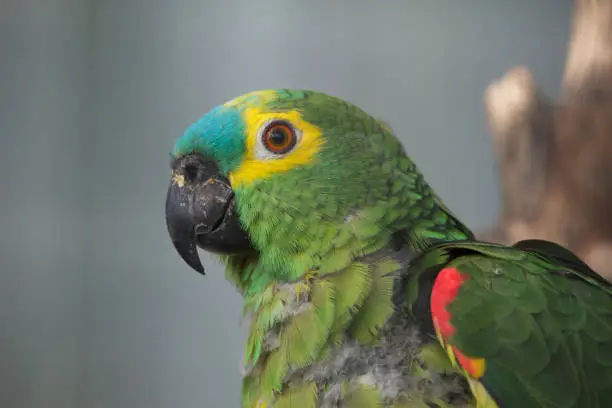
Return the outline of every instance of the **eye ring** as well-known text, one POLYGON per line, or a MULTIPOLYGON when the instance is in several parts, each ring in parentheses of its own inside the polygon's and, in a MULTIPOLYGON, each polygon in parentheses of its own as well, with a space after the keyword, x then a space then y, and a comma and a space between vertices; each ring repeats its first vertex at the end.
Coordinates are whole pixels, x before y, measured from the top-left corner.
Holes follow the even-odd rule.
POLYGON ((294 148, 297 142, 297 138, 295 130, 289 122, 282 120, 276 120, 269 123, 262 132, 262 142, 264 147, 270 152, 277 155, 286 154, 294 148))

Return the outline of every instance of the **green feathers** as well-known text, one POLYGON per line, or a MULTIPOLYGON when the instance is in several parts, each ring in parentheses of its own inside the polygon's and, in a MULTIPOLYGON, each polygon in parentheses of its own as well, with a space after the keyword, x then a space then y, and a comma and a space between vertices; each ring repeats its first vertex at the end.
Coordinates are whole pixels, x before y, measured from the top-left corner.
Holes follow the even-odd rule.
POLYGON ((335 301, 336 305, 333 329, 333 344, 339 344, 343 339, 343 331, 347 326, 354 316, 361 308, 366 297, 370 294, 373 283, 376 279, 373 273, 374 266, 361 263, 355 263, 345 270, 328 278, 333 287, 338 288, 335 301))
POLYGON ((481 381, 495 399, 509 406, 520 403, 520 407, 608 407, 612 401, 612 333, 612 286, 604 281, 570 252, 552 243, 533 240, 519 243, 514 247, 474 242, 441 244, 423 257, 424 264, 441 261, 469 276, 447 309, 451 316, 451 323, 457 331, 448 341, 467 356, 485 358, 486 370, 481 381))
POLYGON ((301 368, 315 360, 328 340, 333 323, 335 309, 334 296, 336 289, 328 281, 316 279, 310 286, 310 302, 299 306, 304 310, 298 310, 294 316, 280 329, 279 338, 281 344, 279 349, 285 354, 288 365, 293 369, 301 368))
POLYGON ((343 396, 343 407, 350 408, 373 408, 381 406, 381 400, 379 391, 375 388, 371 386, 360 384, 361 385, 356 385, 346 390, 343 396))
POLYGON ((363 343, 370 343, 376 340, 379 329, 383 326, 394 311, 394 307, 392 299, 394 283, 397 276, 393 272, 398 271, 399 267, 398 263, 393 260, 383 260, 373 265, 372 272, 373 280, 370 292, 364 302, 360 311, 355 317, 353 322, 349 329, 349 334, 358 340, 363 343))
POLYGON ((311 382, 291 389, 277 399, 274 405, 274 408, 294 408, 298 407, 302 408, 316 408, 318 399, 317 395, 318 391, 315 383, 311 382))
POLYGON ((260 293, 245 300, 245 312, 251 315, 252 322, 245 353, 245 362, 250 371, 244 382, 244 394, 249 406, 259 400, 268 402, 287 403, 299 393, 318 396, 320 384, 307 382, 297 388, 291 386, 291 395, 281 392, 290 380, 291 374, 325 357, 329 347, 340 346, 346 339, 348 335, 359 340, 363 344, 368 344, 376 341, 378 331, 394 311, 391 299, 394 280, 401 264, 391 258, 381 258, 368 264, 357 262, 337 273, 321 276, 311 274, 304 280, 289 284, 273 284, 260 293))

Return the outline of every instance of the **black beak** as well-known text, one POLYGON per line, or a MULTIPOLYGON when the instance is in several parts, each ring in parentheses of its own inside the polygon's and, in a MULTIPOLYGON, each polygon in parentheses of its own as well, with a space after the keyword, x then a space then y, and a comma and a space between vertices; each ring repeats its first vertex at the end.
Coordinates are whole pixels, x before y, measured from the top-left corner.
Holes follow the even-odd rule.
POLYGON ((219 254, 230 255, 241 255, 255 252, 247 234, 242 228, 237 213, 234 193, 227 178, 220 174, 218 167, 215 163, 198 154, 192 154, 176 159, 173 164, 173 174, 166 198, 166 223, 169 234, 175 248, 185 262, 201 274, 205 274, 204 268, 198 256, 197 247, 219 254))

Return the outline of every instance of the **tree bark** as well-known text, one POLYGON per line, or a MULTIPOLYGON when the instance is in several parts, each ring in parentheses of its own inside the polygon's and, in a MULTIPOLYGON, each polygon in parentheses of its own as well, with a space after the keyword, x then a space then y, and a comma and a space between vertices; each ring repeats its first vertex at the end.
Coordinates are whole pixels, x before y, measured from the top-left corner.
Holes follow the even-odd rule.
POLYGON ((480 234, 480 238, 510 244, 522 239, 535 238, 545 239, 559 243, 572 250, 596 271, 612 281, 612 194, 612 0, 576 0, 572 29, 565 69, 562 100, 558 102, 550 101, 538 90, 528 69, 524 67, 513 68, 504 76, 490 85, 486 91, 484 100, 498 165, 503 205, 498 226, 480 234))

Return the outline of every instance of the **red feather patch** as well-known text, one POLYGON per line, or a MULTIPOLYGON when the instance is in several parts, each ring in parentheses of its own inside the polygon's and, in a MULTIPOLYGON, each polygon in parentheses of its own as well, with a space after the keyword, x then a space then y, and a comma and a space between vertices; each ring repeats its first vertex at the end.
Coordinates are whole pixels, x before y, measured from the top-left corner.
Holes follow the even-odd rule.
POLYGON ((455 332, 455 328, 450 323, 451 314, 445 308, 451 303, 456 296, 463 282, 468 279, 468 275, 460 272, 455 268, 445 268, 439 272, 432 290, 431 301, 431 313, 435 324, 443 337, 447 338, 455 332))
MULTIPOLYGON (((431 312, 434 325, 436 329, 445 342, 457 330, 450 324, 451 315, 446 308, 455 298, 461 286, 469 277, 467 274, 462 273, 455 268, 445 268, 439 272, 432 290, 431 303, 431 312)), ((478 358, 471 358, 466 356, 454 346, 450 346, 455 357, 460 366, 468 372, 473 378, 480 378, 484 374, 485 368, 485 360, 478 358)))

